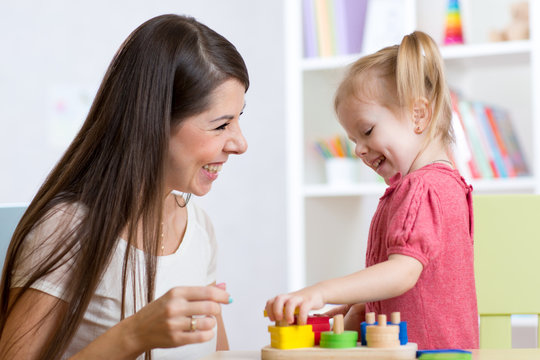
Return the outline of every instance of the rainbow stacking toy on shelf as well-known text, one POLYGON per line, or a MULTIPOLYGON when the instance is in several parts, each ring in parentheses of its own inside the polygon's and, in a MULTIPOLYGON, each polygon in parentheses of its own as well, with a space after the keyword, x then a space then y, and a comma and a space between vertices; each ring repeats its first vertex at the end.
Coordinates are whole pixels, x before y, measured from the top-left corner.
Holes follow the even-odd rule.
POLYGON ((446 16, 445 34, 444 43, 445 45, 458 44, 462 44, 464 43, 460 10, 458 0, 449 0, 447 13, 446 16))
POLYGON ((333 318, 333 326, 330 332, 330 320, 328 316, 318 315, 308 316, 307 325, 297 325, 295 315, 295 322, 289 325, 284 321, 278 322, 273 326, 267 326, 271 337, 271 344, 263 348, 261 356, 262 360, 319 359, 405 359, 416 359, 417 344, 408 342, 406 323, 401 321, 399 312, 395 312, 391 314, 391 320, 387 321, 386 315, 379 314, 375 322, 375 313, 366 313, 366 321, 361 323, 361 333, 354 331, 344 331, 343 315, 338 315, 333 318))

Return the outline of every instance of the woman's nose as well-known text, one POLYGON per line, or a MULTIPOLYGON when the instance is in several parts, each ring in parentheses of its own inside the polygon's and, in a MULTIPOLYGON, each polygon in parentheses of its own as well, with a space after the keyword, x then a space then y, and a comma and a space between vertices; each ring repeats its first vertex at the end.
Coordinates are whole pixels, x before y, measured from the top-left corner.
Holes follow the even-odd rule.
POLYGON ((241 130, 240 127, 237 127, 231 137, 227 142, 225 146, 225 151, 232 154, 236 154, 238 155, 244 153, 247 149, 247 142, 243 135, 241 130))

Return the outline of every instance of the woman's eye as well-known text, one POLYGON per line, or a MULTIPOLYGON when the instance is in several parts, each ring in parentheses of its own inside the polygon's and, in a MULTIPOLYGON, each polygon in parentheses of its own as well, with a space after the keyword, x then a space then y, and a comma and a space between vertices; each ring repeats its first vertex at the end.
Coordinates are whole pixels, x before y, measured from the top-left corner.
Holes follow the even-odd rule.
POLYGON ((225 130, 229 124, 230 123, 224 123, 224 124, 216 128, 215 130, 225 130))
POLYGON ((373 129, 373 127, 369 128, 364 134, 364 135, 369 136, 371 133, 373 129))

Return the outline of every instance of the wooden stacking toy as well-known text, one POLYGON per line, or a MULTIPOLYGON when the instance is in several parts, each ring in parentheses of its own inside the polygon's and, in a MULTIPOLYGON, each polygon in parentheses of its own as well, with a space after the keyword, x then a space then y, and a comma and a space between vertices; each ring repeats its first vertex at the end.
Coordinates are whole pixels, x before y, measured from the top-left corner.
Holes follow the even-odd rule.
MULTIPOLYGON (((396 312, 391 314, 391 319, 388 323, 385 315, 379 315, 376 323, 375 318, 375 313, 366 313, 366 321, 361 324, 365 334, 367 346, 357 342, 359 334, 355 331, 345 331, 343 315, 334 316, 332 331, 318 331, 320 326, 330 330, 329 316, 311 315, 307 318, 307 325, 297 325, 297 316, 293 324, 288 325, 286 321, 276 322, 275 326, 269 326, 268 330, 271 335, 271 344, 261 349, 261 360, 268 360, 324 360, 333 359, 338 360, 342 359, 397 360, 416 360, 417 344, 407 342, 406 323, 401 321, 400 314, 396 312), (320 332, 320 345, 316 346, 314 340, 320 332), (399 329, 404 327, 405 331, 399 329)), ((296 309, 295 315, 299 315, 296 309)))
POLYGON ((338 315, 334 316, 333 331, 321 332, 320 347, 325 348, 352 348, 357 346, 358 335, 357 331, 344 331, 344 325, 343 314, 338 315))
POLYGON ((366 339, 368 347, 379 348, 385 348, 398 347, 400 346, 399 333, 399 326, 395 325, 388 325, 387 322, 386 315, 382 314, 379 314, 378 317, 377 325, 371 325, 366 327, 366 339))

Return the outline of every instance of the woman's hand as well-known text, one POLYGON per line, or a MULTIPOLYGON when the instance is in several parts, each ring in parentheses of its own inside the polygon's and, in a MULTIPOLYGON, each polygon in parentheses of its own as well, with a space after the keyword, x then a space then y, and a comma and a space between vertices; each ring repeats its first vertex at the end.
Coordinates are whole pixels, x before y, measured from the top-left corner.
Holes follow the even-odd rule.
POLYGON ((310 310, 317 310, 322 308, 325 304, 323 295, 319 288, 315 284, 315 286, 308 287, 292 293, 279 295, 267 301, 265 309, 271 321, 281 321, 283 320, 290 324, 294 322, 294 315, 297 308, 298 308, 297 317, 297 322, 300 326, 307 322, 307 317, 310 310))
POLYGON ((215 317, 221 314, 221 304, 229 304, 229 294, 224 290, 216 286, 207 286, 203 287, 175 287, 162 296, 144 307, 133 315, 125 319, 103 334, 76 355, 73 359, 97 358, 101 359, 100 355, 105 355, 109 359, 126 359, 135 357, 149 350, 156 348, 170 348, 184 345, 209 341, 215 336, 213 329, 217 323, 215 317))
POLYGON ((181 287, 173 288, 161 297, 146 306, 131 317, 130 322, 132 326, 134 341, 144 345, 145 351, 154 348, 169 348, 189 344, 210 341, 215 335, 213 330, 217 324, 215 317, 221 314, 221 304, 229 304, 229 293, 215 286, 206 287, 181 287))

